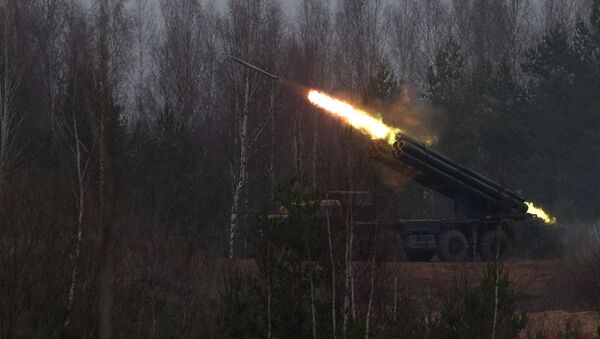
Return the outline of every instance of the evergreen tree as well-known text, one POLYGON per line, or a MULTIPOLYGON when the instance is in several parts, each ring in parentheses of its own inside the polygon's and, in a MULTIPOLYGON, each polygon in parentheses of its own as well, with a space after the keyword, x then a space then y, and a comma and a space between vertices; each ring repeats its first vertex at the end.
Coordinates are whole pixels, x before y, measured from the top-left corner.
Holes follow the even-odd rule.
POLYGON ((461 93, 464 77, 464 64, 463 57, 460 50, 460 46, 451 36, 444 46, 436 56, 434 61, 434 65, 429 68, 427 76, 428 96, 434 105, 440 106, 450 110, 457 106, 461 93))
POLYGON ((514 294, 510 288, 507 274, 503 273, 499 263, 491 263, 487 267, 483 277, 478 287, 467 291, 462 299, 452 298, 446 302, 441 311, 439 316, 432 325, 432 337, 439 338, 474 339, 490 338, 495 325, 496 338, 518 338, 520 332, 527 324, 526 314, 520 314, 516 311, 514 294))
POLYGON ((523 180, 518 180, 522 175, 522 169, 519 165, 522 158, 527 157, 527 146, 528 142, 523 122, 526 100, 524 91, 515 79, 509 64, 505 60, 496 69, 491 77, 489 91, 486 102, 488 113, 486 118, 482 125, 482 146, 489 159, 492 166, 501 166, 505 177, 510 177, 513 181, 509 186, 518 188, 523 184, 523 180))
POLYGON ((372 105, 376 100, 385 101, 392 99, 397 94, 399 87, 399 83, 394 74, 387 63, 381 63, 376 73, 368 79, 367 85, 365 87, 362 94, 363 100, 366 105, 372 105))
POLYGON ((487 67, 478 68, 472 77, 468 77, 460 47, 456 41, 451 37, 446 44, 435 57, 434 64, 429 69, 427 78, 428 92, 428 99, 444 112, 444 126, 438 147, 446 154, 458 161, 470 166, 477 165, 481 157, 480 143, 478 134, 481 121, 477 111, 480 107, 480 98, 488 84, 482 83, 486 78, 487 67), (473 91, 474 87, 478 90, 473 91))
MULTIPOLYGON (((539 44, 528 52, 528 59, 522 68, 531 80, 528 86, 530 100, 527 118, 525 122, 531 146, 531 156, 524 166, 531 174, 528 194, 539 201, 555 201, 560 199, 554 209, 561 215, 574 217, 598 215, 600 211, 594 202, 599 198, 599 189, 590 183, 596 182, 595 174, 600 170, 600 162, 590 154, 600 153, 600 137, 597 132, 600 127, 600 121, 597 116, 600 105, 600 99, 597 94, 599 89, 599 76, 597 62, 592 61, 595 49, 593 41, 598 28, 590 28, 581 21, 577 25, 574 38, 570 39, 566 29, 558 27, 548 31, 539 44), (580 206, 578 210, 573 209, 574 205, 580 206)), ((595 22, 594 16, 598 13, 596 0, 590 22, 595 22)))
MULTIPOLYGON (((161 224, 173 226, 190 226, 193 220, 198 219, 198 194, 201 181, 196 161, 197 157, 191 139, 190 134, 184 123, 178 120, 168 105, 166 105, 152 126, 148 127, 141 123, 137 124, 129 141, 128 160, 127 186, 141 210, 155 210, 160 219, 161 224)), ((144 214, 151 219, 153 215, 144 214)))
POLYGON ((317 193, 313 191, 309 182, 303 178, 292 178, 287 184, 277 188, 276 200, 281 206, 280 210, 284 214, 270 215, 265 208, 259 215, 250 238, 251 248, 256 260, 258 271, 257 275, 245 276, 233 275, 222 293, 222 306, 220 310, 219 325, 226 337, 233 338, 247 338, 266 337, 269 332, 273 338, 306 338, 312 336, 314 308, 318 333, 331 333, 329 314, 329 301, 325 287, 327 283, 325 265, 318 262, 319 254, 323 253, 326 237, 324 233, 325 227, 317 217, 320 204, 317 193))

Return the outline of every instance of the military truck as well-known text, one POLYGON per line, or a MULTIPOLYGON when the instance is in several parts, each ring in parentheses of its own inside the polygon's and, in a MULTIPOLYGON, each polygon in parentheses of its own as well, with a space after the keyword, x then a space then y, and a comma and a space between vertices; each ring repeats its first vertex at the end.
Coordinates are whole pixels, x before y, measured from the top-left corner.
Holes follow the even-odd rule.
MULTIPOLYGON (((406 219, 382 220, 376 216, 364 217, 354 221, 356 237, 355 257, 364 259, 370 251, 381 252, 386 259, 404 257, 414 261, 430 261, 436 254, 441 261, 455 261, 479 257, 486 261, 506 254, 514 237, 514 229, 519 223, 538 222, 537 218, 527 214, 527 207, 522 197, 498 183, 432 150, 416 140, 403 134, 398 134, 393 145, 380 141, 374 141, 370 151, 372 158, 426 188, 442 194, 453 202, 454 217, 450 219, 406 219), (376 245, 372 243, 377 238, 376 245)), ((365 205, 369 205, 366 191, 355 195, 353 200, 365 205)))

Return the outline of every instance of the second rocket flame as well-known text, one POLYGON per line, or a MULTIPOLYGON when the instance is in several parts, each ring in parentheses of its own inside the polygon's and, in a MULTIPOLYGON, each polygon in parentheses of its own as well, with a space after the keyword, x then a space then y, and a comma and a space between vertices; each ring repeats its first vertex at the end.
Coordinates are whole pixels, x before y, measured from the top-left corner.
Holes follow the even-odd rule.
POLYGON ((528 208, 527 213, 535 216, 541 219, 547 224, 555 224, 556 222, 556 218, 548 214, 541 208, 536 206, 531 202, 525 202, 528 208))
POLYGON ((354 107, 350 104, 341 100, 332 97, 326 94, 316 90, 310 90, 308 93, 308 100, 314 105, 340 118, 362 132, 368 135, 373 139, 384 139, 391 144, 394 142, 396 134, 402 131, 400 129, 386 125, 381 119, 373 116, 367 112, 354 107))

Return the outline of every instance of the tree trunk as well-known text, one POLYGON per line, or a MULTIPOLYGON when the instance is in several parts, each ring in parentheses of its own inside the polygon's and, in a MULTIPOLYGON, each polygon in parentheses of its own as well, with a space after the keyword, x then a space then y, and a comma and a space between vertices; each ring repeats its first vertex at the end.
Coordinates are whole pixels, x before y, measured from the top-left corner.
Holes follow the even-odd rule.
POLYGON ((233 259, 235 255, 235 248, 237 235, 239 226, 240 212, 240 203, 242 195, 247 183, 247 178, 248 142, 248 127, 249 75, 247 75, 245 84, 244 101, 242 112, 241 122, 239 131, 240 143, 240 155, 238 173, 236 176, 236 182, 233 197, 230 220, 229 241, 229 259, 233 259))
POLYGON ((110 104, 110 90, 108 76, 109 55, 108 44, 108 0, 103 0, 100 7, 100 25, 99 29, 100 39, 100 82, 101 88, 100 111, 100 147, 101 209, 101 222, 97 250, 99 270, 98 277, 99 299, 98 303, 99 321, 99 339, 111 339, 113 334, 111 317, 112 305, 112 291, 111 287, 112 273, 112 261, 110 248, 112 240, 112 232, 116 221, 117 191, 114 135, 115 137, 113 113, 110 104))
MULTIPOLYGON (((81 148, 81 142, 79 135, 78 123, 76 118, 75 105, 73 105, 72 110, 73 133, 75 146, 74 150, 75 154, 78 184, 78 202, 77 233, 75 248, 73 256, 73 267, 71 273, 71 278, 68 298, 67 303, 67 315, 64 324, 64 328, 68 327, 70 323, 70 317, 74 301, 75 292, 79 269, 82 242, 83 222, 84 216, 86 184, 86 172, 89 161, 83 162, 81 148)), ((75 93, 74 96, 73 102, 75 102, 75 93)), ((76 92, 76 84, 74 88, 76 92)))
POLYGON ((19 78, 14 68, 11 64, 10 55, 10 43, 9 45, 10 36, 9 25, 10 27, 8 2, 5 2, 5 8, 3 22, 3 62, 4 66, 3 70, 2 83, 0 83, 0 200, 2 199, 5 185, 8 179, 9 174, 17 167, 20 150, 16 144, 16 140, 23 118, 18 116, 19 111, 13 103, 14 97, 19 86, 19 78))
MULTIPOLYGON (((346 241, 345 246, 345 287, 344 302, 343 333, 346 335, 349 314, 351 314, 354 319, 356 315, 354 304, 354 290, 353 271, 352 258, 353 236, 353 214, 352 216, 353 200, 351 196, 346 207, 346 214, 345 237, 346 241)), ((349 186, 351 192, 354 188, 353 182, 352 159, 352 152, 349 148, 347 151, 348 157, 349 186)))
POLYGON ((4 187, 8 168, 8 142, 10 135, 10 119, 8 110, 9 92, 9 57, 8 42, 9 38, 8 33, 9 20, 8 11, 8 4, 6 4, 5 13, 3 35, 4 44, 3 49, 4 62, 3 82, 0 89, 0 171, 0 199, 4 190, 4 187))
MULTIPOLYGON (((371 262, 370 288, 369 295, 368 305, 367 309, 365 329, 365 339, 368 339, 370 334, 370 321, 372 306, 374 290, 375 272, 375 255, 372 255, 371 262)), ((374 242, 375 243, 377 243, 376 238, 374 242)))
POLYGON ((329 209, 327 209, 326 215, 326 219, 328 239, 329 252, 331 268, 331 272, 332 300, 331 304, 332 322, 332 338, 336 338, 337 331, 336 326, 336 279, 335 264, 333 252, 331 223, 330 220, 329 209))
POLYGON ((275 85, 274 83, 271 90, 269 106, 271 122, 271 143, 269 171, 271 187, 271 201, 274 201, 275 197, 275 187, 276 183, 275 174, 275 156, 277 139, 276 138, 276 117, 274 109, 275 93, 275 85))
POLYGON ((318 184, 318 162, 319 140, 319 130, 318 117, 320 112, 314 110, 313 121, 313 145, 312 156, 313 186, 316 188, 318 184))
POLYGON ((315 301, 314 288, 313 273, 312 268, 311 266, 310 277, 310 291, 311 309, 311 313, 312 319, 311 317, 312 325, 312 331, 313 339, 317 339, 317 334, 316 330, 317 326, 316 319, 316 314, 315 301))

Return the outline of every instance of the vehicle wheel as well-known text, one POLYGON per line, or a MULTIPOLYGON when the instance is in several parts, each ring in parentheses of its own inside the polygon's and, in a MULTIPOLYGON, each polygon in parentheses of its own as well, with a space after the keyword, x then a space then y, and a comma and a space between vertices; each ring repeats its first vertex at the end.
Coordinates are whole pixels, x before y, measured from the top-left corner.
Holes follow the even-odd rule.
POLYGON ((408 260, 410 261, 423 262, 427 262, 431 261, 435 254, 435 251, 429 250, 407 250, 405 253, 408 260))
POLYGON ((491 230, 484 234, 480 240, 479 247, 479 253, 482 259, 486 261, 490 261, 495 259, 497 254, 497 249, 499 249, 500 258, 504 257, 507 253, 510 246, 510 240, 504 232, 500 230, 491 230), (497 247, 499 244, 499 248, 497 247))
POLYGON ((447 230, 441 234, 438 238, 438 249, 437 253, 441 261, 460 261, 465 259, 468 253, 468 243, 467 239, 464 234, 456 230, 447 230))
POLYGON ((401 236, 397 232, 389 231, 390 230, 381 232, 377 235, 376 244, 373 252, 375 253, 375 261, 399 261, 403 260, 404 256, 403 245, 401 236))

